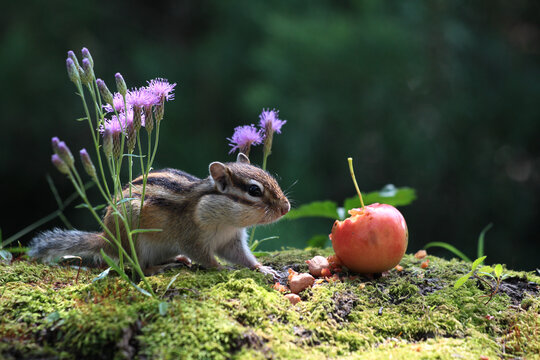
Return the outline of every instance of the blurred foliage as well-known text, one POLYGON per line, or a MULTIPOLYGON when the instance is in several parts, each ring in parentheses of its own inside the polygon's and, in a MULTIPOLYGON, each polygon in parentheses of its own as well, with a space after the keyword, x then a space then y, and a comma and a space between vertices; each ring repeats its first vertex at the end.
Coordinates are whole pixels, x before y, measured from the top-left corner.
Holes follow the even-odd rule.
MULTIPOLYGON (((328 218, 334 220, 343 220, 349 216, 348 211, 354 208, 359 208, 362 206, 358 195, 350 198, 345 199, 343 207, 338 207, 338 203, 331 201, 316 201, 302 205, 295 209, 290 210, 284 217, 284 219, 293 220, 302 218, 317 217, 328 218)), ((369 192, 362 195, 365 206, 375 203, 387 204, 394 206, 403 206, 411 204, 416 198, 414 189, 408 188, 396 188, 393 184, 388 184, 380 191, 369 192)))
MULTIPOLYGON (((2 232, 6 238, 57 208, 44 176, 50 172, 63 199, 71 192, 68 182, 49 165, 51 136, 64 138, 73 149, 91 145, 85 124, 74 122, 83 112, 65 73, 65 51, 89 47, 96 63, 96 72, 112 86, 114 72, 121 71, 130 86, 138 86, 159 75, 179 84, 175 101, 168 105, 156 167, 177 167, 202 177, 206 176, 208 163, 215 160, 232 160, 226 140, 236 125, 255 122, 262 107, 279 108, 281 117, 289 120, 277 138, 268 165, 297 206, 319 199, 337 201, 354 195, 345 158, 354 156, 360 188, 367 192, 388 183, 415 188, 419 199, 403 210, 409 228, 411 252, 431 241, 445 241, 469 253, 474 252, 476 234, 490 221, 494 224, 485 253, 494 261, 529 269, 538 265, 540 222, 540 105, 540 1, 447 2, 443 1, 312 1, 221 1, 32 1, 3 3, 0 34, 2 94, 2 121, 0 167, 3 190, 2 232)), ((264 249, 306 245, 308 233, 330 232, 327 223, 314 222, 282 222, 257 231, 257 236, 279 235, 279 241, 265 242, 264 249)), ((65 209, 65 214, 76 228, 91 230, 96 226, 85 210, 65 209)), ((252 162, 261 162, 261 153, 253 149, 252 162)))

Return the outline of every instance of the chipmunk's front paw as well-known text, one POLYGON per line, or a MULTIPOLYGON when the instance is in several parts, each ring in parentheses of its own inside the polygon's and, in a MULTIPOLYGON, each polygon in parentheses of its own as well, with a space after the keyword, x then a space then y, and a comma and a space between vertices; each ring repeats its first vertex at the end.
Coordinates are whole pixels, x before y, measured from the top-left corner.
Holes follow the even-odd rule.
POLYGON ((256 269, 265 275, 271 275, 274 281, 279 280, 279 276, 280 277, 278 272, 272 268, 268 266, 259 265, 256 269))

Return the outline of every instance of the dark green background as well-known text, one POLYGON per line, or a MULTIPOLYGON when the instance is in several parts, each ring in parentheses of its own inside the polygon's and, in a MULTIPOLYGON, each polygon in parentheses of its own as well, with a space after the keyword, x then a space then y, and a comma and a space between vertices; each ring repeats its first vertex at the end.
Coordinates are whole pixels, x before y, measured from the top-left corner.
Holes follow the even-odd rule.
MULTIPOLYGON (((59 136, 74 150, 91 145, 87 125, 73 120, 82 116, 82 107, 65 72, 66 51, 89 47, 96 64, 96 73, 112 86, 114 73, 120 70, 130 87, 142 85, 150 78, 163 77, 177 83, 176 100, 168 104, 156 167, 176 167, 203 177, 211 160, 232 160, 226 140, 235 126, 257 122, 262 107, 278 108, 282 118, 288 120, 281 135, 277 135, 268 165, 297 206, 315 200, 341 200, 354 194, 345 158, 354 156, 359 184, 364 191, 376 190, 388 183, 417 188, 418 201, 402 209, 410 229, 409 251, 415 251, 430 241, 447 241, 475 258, 478 233, 491 221, 495 225, 486 237, 487 262, 504 262, 515 268, 533 269, 539 265, 540 136, 540 1, 171 1, 33 1, 5 2, 1 16, 0 71, 2 82, 1 132, 2 230, 4 239, 57 208, 44 176, 50 173, 63 197, 72 193, 71 184, 50 165, 50 137, 59 136)), ((267 227, 259 235, 279 235, 281 239, 267 244, 262 248, 303 247, 313 234, 330 232, 331 220, 301 220, 267 227)), ((97 229, 87 210, 69 209, 66 214, 79 229, 97 229)), ((252 162, 261 162, 261 149, 254 148, 252 162)), ((57 221, 42 228, 62 224, 57 221)))

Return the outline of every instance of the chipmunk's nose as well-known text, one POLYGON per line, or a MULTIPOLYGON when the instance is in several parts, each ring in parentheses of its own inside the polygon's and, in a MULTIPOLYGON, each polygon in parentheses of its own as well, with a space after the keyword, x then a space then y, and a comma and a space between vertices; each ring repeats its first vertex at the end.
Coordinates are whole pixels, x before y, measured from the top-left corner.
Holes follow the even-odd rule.
POLYGON ((286 214, 290 211, 290 204, 288 200, 287 200, 282 204, 281 209, 281 214, 282 216, 286 214))

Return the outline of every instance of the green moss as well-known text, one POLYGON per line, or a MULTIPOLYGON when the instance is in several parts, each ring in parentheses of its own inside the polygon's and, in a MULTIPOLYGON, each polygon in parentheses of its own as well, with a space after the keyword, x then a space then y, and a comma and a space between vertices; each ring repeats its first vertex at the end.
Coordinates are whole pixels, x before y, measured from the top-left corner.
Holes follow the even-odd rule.
MULTIPOLYGON (((403 271, 392 270, 378 279, 352 277, 342 282, 322 283, 300 293, 303 301, 294 307, 278 292, 272 289, 272 283, 262 274, 245 269, 230 271, 175 269, 148 279, 160 299, 152 299, 142 294, 112 274, 102 280, 92 283, 99 270, 81 271, 77 282, 77 269, 22 262, 0 266, 0 358, 74 358, 221 359, 298 359, 350 358, 355 359, 401 359, 420 358, 431 359, 516 357, 533 358, 540 355, 539 324, 540 301, 538 295, 525 297, 520 304, 503 293, 496 294, 487 304, 486 291, 471 279, 458 289, 453 288, 454 281, 469 270, 470 265, 456 260, 449 261, 429 256, 430 263, 427 269, 420 268, 421 261, 408 254, 402 261, 403 271), (160 313, 159 305, 164 300, 169 305, 165 315, 160 313)), ((295 250, 269 254, 261 260, 279 270, 292 266, 306 270, 304 261, 317 254, 329 255, 328 252, 295 250)), ((509 272, 539 283, 540 278, 531 273, 509 272)))

